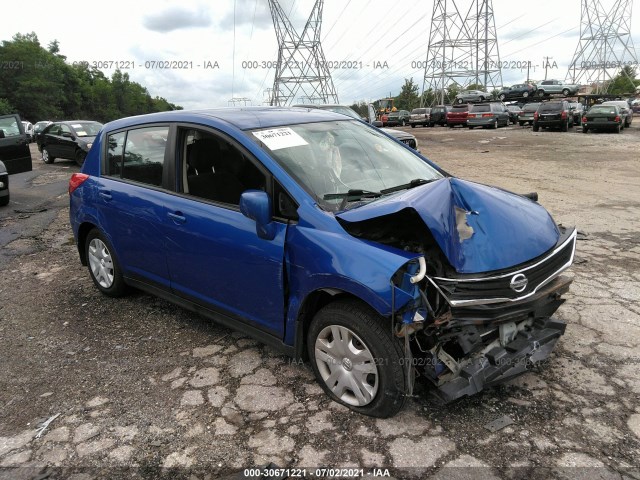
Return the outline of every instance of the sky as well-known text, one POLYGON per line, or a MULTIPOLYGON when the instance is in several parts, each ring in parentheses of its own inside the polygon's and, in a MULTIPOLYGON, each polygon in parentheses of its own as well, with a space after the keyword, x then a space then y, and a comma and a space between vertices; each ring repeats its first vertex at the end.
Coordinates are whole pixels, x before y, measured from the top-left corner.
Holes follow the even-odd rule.
MULTIPOLYGON (((98 9, 96 1, 84 4, 32 0, 28 11, 18 8, 4 9, 0 18, 0 40, 10 40, 13 34, 35 32, 43 46, 58 39, 61 53, 71 62, 87 61, 111 75, 117 63, 134 80, 146 87, 152 96, 160 96, 187 109, 227 106, 235 104, 262 105, 273 83, 278 49, 278 42, 267 0, 139 0, 133 1, 111 0, 98 9)), ((397 95, 406 78, 410 78, 422 88, 434 2, 417 0, 325 0, 320 37, 325 58, 330 66, 350 66, 354 68, 331 68, 331 75, 341 104, 349 104, 397 95)), ((564 79, 579 41, 581 0, 537 0, 524 11, 522 2, 510 0, 492 0, 500 58, 504 85, 524 82, 527 77, 527 70, 519 67, 531 61, 530 79, 543 80, 545 58, 549 56, 547 78, 564 79)), ((314 5, 315 0, 278 0, 294 27, 300 33, 314 5)), ((635 12, 630 25, 633 42, 640 53, 640 12, 635 12)), ((600 0, 606 10, 614 0, 600 0)), ((462 9, 471 0, 457 0, 462 9)))

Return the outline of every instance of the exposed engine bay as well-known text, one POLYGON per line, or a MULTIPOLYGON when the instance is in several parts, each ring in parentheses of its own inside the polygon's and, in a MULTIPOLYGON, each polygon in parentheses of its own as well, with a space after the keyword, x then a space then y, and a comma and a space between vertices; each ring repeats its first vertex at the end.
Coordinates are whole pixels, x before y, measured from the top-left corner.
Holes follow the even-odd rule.
MULTIPOLYGON (((436 388, 437 394, 446 402, 481 391, 484 388, 512 378, 548 357, 559 337, 565 332, 566 323, 551 317, 564 301, 561 297, 568 290, 572 280, 559 274, 571 265, 575 250, 576 230, 559 227, 560 235, 557 244, 540 256, 509 268, 479 273, 460 273, 453 267, 429 229, 414 209, 407 208, 393 214, 352 223, 342 223, 346 230, 354 236, 423 255, 427 272, 420 278, 417 274, 420 268, 417 262, 410 262, 393 277, 394 291, 412 295, 413 300, 399 306, 393 305, 393 326, 396 336, 404 339, 406 362, 414 369, 408 374, 426 377, 436 388)), ((463 216, 457 216, 457 237, 464 241, 473 235, 463 216)))

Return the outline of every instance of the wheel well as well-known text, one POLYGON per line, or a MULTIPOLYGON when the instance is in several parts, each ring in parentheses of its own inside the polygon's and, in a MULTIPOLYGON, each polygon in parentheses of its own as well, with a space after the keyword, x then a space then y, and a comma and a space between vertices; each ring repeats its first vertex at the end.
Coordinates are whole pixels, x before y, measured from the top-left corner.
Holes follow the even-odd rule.
POLYGON ((95 225, 88 223, 84 223, 79 226, 77 241, 77 246, 81 261, 82 265, 86 266, 87 264, 86 254, 84 246, 86 242, 86 239, 90 231, 94 229, 95 225))
POLYGON ((349 299, 357 301, 361 303, 375 312, 376 311, 372 306, 365 302, 360 298, 350 293, 336 289, 322 289, 313 292, 306 297, 300 309, 298 316, 297 329, 298 338, 297 355, 304 360, 308 361, 307 342, 307 336, 310 324, 318 311, 327 305, 336 301, 349 299))

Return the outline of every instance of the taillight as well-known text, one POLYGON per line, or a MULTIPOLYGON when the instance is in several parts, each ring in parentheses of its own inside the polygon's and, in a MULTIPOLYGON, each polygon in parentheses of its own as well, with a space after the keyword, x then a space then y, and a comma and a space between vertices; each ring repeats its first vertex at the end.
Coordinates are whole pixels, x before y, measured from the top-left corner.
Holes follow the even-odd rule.
POLYGON ((582 117, 582 122, 585 123, 583 122, 587 122, 587 117, 585 116, 582 117))
POLYGON ((534 120, 537 120, 538 118, 538 112, 535 112, 534 115, 534 120))
POLYGON ((84 182, 90 177, 89 175, 81 173, 74 173, 71 177, 69 181, 68 192, 70 195, 74 191, 84 182))
POLYGON ((493 117, 494 115, 490 113, 489 113, 482 114, 482 117, 493 117))
POLYGON ((567 118, 567 114, 566 111, 562 111, 561 116, 562 119, 566 119, 567 118))
POLYGON ((616 116, 615 119, 616 122, 620 122, 620 116, 616 116))

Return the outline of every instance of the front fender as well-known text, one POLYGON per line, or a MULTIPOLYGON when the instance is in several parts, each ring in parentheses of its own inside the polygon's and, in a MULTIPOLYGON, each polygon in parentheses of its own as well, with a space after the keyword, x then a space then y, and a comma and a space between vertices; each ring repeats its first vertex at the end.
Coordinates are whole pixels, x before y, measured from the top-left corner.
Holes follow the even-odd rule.
POLYGON ((383 316, 390 316, 393 305, 397 310, 413 299, 412 293, 391 286, 391 280, 394 274, 407 263, 421 256, 417 253, 409 252, 352 237, 344 233, 331 232, 298 226, 289 227, 287 238, 286 258, 289 282, 289 299, 285 343, 292 345, 294 341, 296 322, 305 299, 313 292, 324 289, 334 289, 349 293, 365 302, 383 316))

